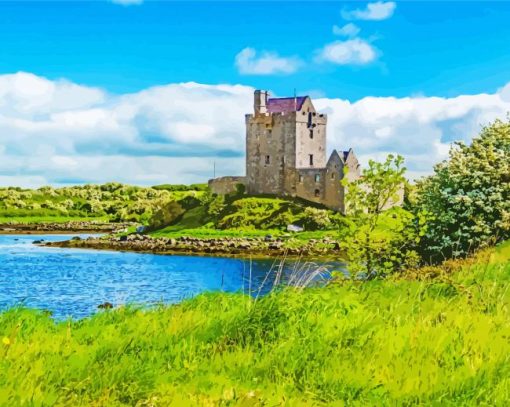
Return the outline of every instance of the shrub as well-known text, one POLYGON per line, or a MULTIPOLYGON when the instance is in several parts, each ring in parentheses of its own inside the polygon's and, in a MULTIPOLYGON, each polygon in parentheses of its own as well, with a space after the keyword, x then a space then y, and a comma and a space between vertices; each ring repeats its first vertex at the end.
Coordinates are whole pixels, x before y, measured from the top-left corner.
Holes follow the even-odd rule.
POLYGON ((403 158, 389 155, 383 164, 370 160, 368 168, 363 169, 362 178, 350 183, 345 177, 344 184, 347 189, 346 201, 349 217, 350 227, 345 231, 341 245, 347 255, 349 262, 349 271, 355 275, 361 275, 368 278, 403 270, 416 265, 419 259, 414 247, 419 240, 424 224, 421 216, 415 216, 407 210, 397 207, 387 210, 388 203, 398 202, 398 196, 406 182, 404 175, 403 158))
POLYGON ((180 216, 184 213, 184 210, 180 204, 174 201, 170 201, 163 205, 160 209, 156 210, 156 211, 149 221, 149 228, 152 230, 158 229, 169 225, 173 222, 180 216))
POLYGON ((464 256, 475 249, 510 237, 510 123, 497 120, 492 125, 483 128, 479 136, 474 138, 470 146, 458 142, 450 151, 449 159, 435 166, 433 175, 418 183, 416 191, 416 204, 411 208, 415 213, 420 211, 429 213, 427 228, 421 247, 422 256, 433 264, 446 258, 464 256))

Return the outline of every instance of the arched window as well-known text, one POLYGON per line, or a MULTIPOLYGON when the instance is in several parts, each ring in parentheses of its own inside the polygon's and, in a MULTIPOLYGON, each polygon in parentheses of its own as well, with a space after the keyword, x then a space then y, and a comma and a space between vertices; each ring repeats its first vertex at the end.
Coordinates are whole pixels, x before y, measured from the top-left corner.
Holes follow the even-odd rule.
POLYGON ((320 197, 320 190, 319 189, 315 189, 315 197, 320 197))

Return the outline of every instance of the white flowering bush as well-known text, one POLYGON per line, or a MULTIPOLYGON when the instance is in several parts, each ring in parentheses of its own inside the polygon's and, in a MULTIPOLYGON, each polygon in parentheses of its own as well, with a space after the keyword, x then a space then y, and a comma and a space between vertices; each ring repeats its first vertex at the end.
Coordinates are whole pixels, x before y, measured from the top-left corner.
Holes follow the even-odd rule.
POLYGON ((433 175, 418 183, 413 211, 424 211, 428 214, 427 230, 422 241, 422 254, 424 260, 432 263, 441 261, 447 258, 464 256, 478 248, 510 238, 510 121, 497 120, 489 126, 483 128, 479 136, 474 138, 470 146, 463 143, 456 143, 449 153, 449 159, 435 166, 433 175))

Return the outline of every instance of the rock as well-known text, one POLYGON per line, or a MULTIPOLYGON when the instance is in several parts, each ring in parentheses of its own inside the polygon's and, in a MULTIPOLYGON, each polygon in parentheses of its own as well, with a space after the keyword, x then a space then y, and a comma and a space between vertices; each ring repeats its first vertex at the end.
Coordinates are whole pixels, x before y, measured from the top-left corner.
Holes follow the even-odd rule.
POLYGON ((113 304, 109 302, 105 302, 101 304, 96 308, 103 309, 111 309, 113 308, 113 304))

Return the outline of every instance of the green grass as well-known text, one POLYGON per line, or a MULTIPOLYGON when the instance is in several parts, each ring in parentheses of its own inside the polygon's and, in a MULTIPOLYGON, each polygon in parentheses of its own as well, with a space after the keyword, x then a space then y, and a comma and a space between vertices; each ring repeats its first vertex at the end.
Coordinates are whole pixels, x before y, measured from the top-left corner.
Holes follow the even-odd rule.
POLYGON ((475 261, 461 262, 457 272, 438 280, 396 279, 363 283, 341 282, 324 289, 284 290, 255 301, 240 294, 205 294, 177 305, 147 311, 125 308, 103 312, 89 319, 56 323, 42 313, 15 308, 0 315, 0 401, 0 405, 93 405, 97 406, 278 405, 362 405, 435 405, 440 406, 479 405, 507 405, 510 395, 510 263, 510 243, 495 250, 489 262, 487 255, 475 261))
POLYGON ((161 237, 176 238, 181 236, 203 238, 220 238, 241 237, 245 238, 260 237, 264 237, 268 235, 275 236, 282 236, 287 234, 279 230, 269 229, 271 230, 241 229, 229 229, 221 230, 205 227, 185 229, 183 228, 177 228, 169 227, 151 233, 152 236, 157 237, 161 237))

